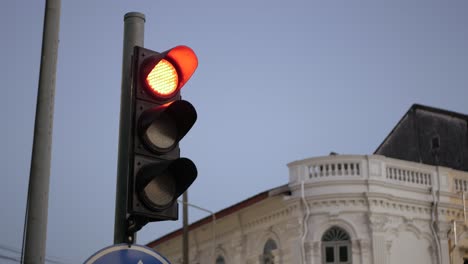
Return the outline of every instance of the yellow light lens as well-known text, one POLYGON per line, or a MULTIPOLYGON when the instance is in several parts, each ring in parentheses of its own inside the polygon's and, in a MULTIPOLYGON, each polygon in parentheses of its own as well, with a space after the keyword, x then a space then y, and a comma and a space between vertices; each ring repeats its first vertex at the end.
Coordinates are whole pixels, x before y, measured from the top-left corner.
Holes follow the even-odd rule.
POLYGON ((158 96, 167 97, 173 94, 177 90, 178 82, 178 75, 176 70, 172 64, 168 60, 162 59, 151 71, 146 78, 146 82, 148 86, 151 90, 153 92, 158 96))

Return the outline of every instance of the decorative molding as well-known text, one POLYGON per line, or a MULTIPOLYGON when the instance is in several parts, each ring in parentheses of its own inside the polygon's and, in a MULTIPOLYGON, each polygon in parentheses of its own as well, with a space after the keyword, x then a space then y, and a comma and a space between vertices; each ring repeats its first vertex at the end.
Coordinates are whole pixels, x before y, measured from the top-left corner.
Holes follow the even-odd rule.
POLYGON ((437 252, 436 247, 432 246, 435 244, 435 241, 433 241, 432 245, 431 245, 428 247, 429 253, 431 257, 432 261, 432 264, 436 264, 438 263, 437 252))
MULTIPOLYGON (((327 208, 327 212, 330 212, 329 208, 332 207, 337 208, 341 208, 349 211, 351 207, 352 208, 361 207, 361 209, 366 209, 367 207, 367 203, 365 199, 361 197, 357 197, 351 198, 352 197, 345 199, 347 198, 323 199, 320 200, 316 199, 308 199, 308 204, 311 209, 312 207, 312 213, 313 213, 319 210, 317 209, 327 208)), ((354 210, 357 211, 363 211, 361 210, 354 210)))
POLYGON ((387 253, 390 253, 391 252, 392 242, 391 240, 387 240, 386 243, 386 247, 387 253))
POLYGON ((312 250, 314 256, 315 254, 315 256, 320 254, 320 251, 321 241, 315 241, 313 242, 312 243, 312 250))
MULTIPOLYGON (((462 220, 463 218, 463 208, 459 209, 447 208, 439 207, 438 212, 439 215, 443 215, 452 218, 454 218, 462 220)), ((440 204, 439 205, 440 207, 440 204)))
POLYGON ((314 243, 310 241, 305 241, 304 244, 305 254, 309 254, 309 256, 312 251, 314 246, 314 243))
MULTIPOLYGON (((369 204, 371 207, 371 211, 375 211, 379 208, 384 210, 387 214, 395 214, 401 216, 408 216, 408 213, 416 216, 417 215, 424 219, 429 219, 431 214, 431 202, 427 201, 423 202, 415 200, 403 199, 390 196, 396 200, 390 199, 388 197, 382 196, 380 197, 369 197, 369 204)), ((320 200, 308 198, 308 204, 310 208, 313 208, 311 214, 319 213, 321 209, 326 209, 326 212, 332 216, 338 216, 343 213, 348 212, 362 212, 363 210, 367 211, 367 201, 363 198, 354 197, 356 198, 343 199, 339 198, 332 199, 332 198, 326 200, 322 199, 320 200), (330 208, 335 208, 339 211, 330 211, 330 208), (359 209, 355 207, 362 207, 359 209)), ((439 215, 458 219, 462 219, 463 215, 463 209, 456 209, 439 207, 438 211, 439 215)))
MULTIPOLYGON (((222 256, 224 259, 226 263, 230 263, 231 261, 230 255, 233 253, 231 252, 230 252, 231 254, 227 254, 228 250, 227 250, 221 245, 217 245, 215 249, 214 255, 214 259, 215 259, 219 256, 222 256)), ((212 255, 212 253, 207 251, 208 255, 212 255)))
POLYGON ((360 240, 352 240, 351 243, 351 251, 353 256, 356 255, 360 255, 361 251, 361 249, 360 240))
POLYGON ((368 217, 371 230, 373 231, 371 232, 385 232, 386 230, 386 226, 389 222, 389 217, 385 215, 370 213, 368 217))
POLYGON ((391 263, 391 252, 392 242, 391 240, 387 240, 385 243, 386 249, 386 254, 385 252, 386 258, 386 263, 391 263))
POLYGON ((362 254, 369 254, 371 251, 371 244, 370 240, 363 239, 359 239, 361 240, 358 240, 359 246, 362 254))
MULTIPOLYGON (((337 194, 328 194, 306 197, 307 201, 312 210, 325 207, 343 207, 349 209, 349 207, 367 207, 366 196, 371 207, 389 209, 390 211, 411 212, 417 214, 422 214, 426 215, 431 213, 431 207, 433 201, 409 198, 404 198, 400 196, 391 195, 386 193, 379 193, 371 192, 373 193, 337 194)), ((457 205, 455 206, 449 203, 439 203, 439 214, 455 217, 461 217, 463 208, 457 205)))
POLYGON ((438 235, 440 239, 444 239, 444 240, 448 239, 448 234, 452 227, 453 226, 451 222, 444 222, 438 221, 436 224, 436 228, 438 235))
POLYGON ((281 209, 271 213, 271 214, 263 216, 246 223, 244 226, 246 230, 254 228, 257 226, 262 225, 268 224, 276 222, 279 222, 279 220, 286 219, 289 215, 290 217, 292 210, 293 212, 293 207, 287 207, 282 209, 281 209))

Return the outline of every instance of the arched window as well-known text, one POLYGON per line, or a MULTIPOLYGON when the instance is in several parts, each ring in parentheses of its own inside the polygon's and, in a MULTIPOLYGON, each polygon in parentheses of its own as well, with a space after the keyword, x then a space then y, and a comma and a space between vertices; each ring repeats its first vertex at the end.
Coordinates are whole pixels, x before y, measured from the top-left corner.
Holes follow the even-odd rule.
POLYGON ((274 240, 270 239, 268 239, 264 246, 263 253, 263 264, 273 264, 275 263, 274 260, 273 250, 276 250, 277 248, 276 242, 274 240))
POLYGON ((350 237, 346 231, 341 228, 337 226, 333 226, 324 233, 322 237, 322 259, 324 264, 351 264, 351 242, 350 237))
POLYGON ((223 256, 218 256, 216 259, 216 264, 225 264, 225 261, 223 256))

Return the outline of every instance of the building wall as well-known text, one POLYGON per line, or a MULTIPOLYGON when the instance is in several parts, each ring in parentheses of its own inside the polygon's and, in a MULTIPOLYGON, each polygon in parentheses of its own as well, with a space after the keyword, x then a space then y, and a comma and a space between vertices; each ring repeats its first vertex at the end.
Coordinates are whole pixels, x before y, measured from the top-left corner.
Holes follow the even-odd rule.
MULTIPOLYGON (((224 257, 227 263, 258 263, 259 258, 263 250, 263 244, 270 238, 274 239, 278 244, 281 257, 288 261, 290 248, 288 238, 297 236, 298 222, 294 216, 297 212, 297 205, 289 203, 284 200, 282 196, 275 196, 262 201, 249 207, 217 220, 215 224, 211 223, 190 232, 189 237, 190 259, 191 263, 214 263, 213 256, 213 249, 216 257, 220 255, 224 257), (213 233, 213 226, 216 226, 216 234, 213 233)), ((156 250, 164 255, 173 263, 181 263, 182 259, 181 250, 182 241, 180 236, 155 246, 156 250)))
MULTIPOLYGON (((275 242, 278 249, 273 251, 275 263, 323 263, 323 248, 322 236, 328 229, 336 226, 346 231, 350 238, 352 263, 377 263, 381 264, 412 263, 463 263, 463 259, 468 253, 468 231, 464 225, 463 203, 460 192, 468 189, 468 173, 447 168, 431 166, 374 155, 370 156, 346 156, 342 155, 314 158, 293 162, 288 165, 290 172, 288 185, 290 192, 278 194, 272 191, 269 197, 217 220, 216 224, 208 223, 190 232, 190 263, 215 263, 215 257, 223 256, 226 263, 262 263, 263 247, 270 238, 275 242), (458 229, 454 232, 454 221, 458 221, 458 229), (457 246, 454 242, 455 233, 457 237, 457 246)), ((155 249, 167 257, 173 264, 181 263, 181 237, 180 236, 156 245, 155 249)))

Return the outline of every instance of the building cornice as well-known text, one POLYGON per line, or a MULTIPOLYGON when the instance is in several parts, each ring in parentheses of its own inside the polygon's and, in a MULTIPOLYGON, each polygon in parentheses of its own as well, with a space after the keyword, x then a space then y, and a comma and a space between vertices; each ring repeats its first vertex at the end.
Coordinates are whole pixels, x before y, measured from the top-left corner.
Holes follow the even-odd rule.
MULTIPOLYGON (((261 202, 269 197, 289 193, 289 189, 287 185, 281 185, 283 186, 276 187, 260 193, 240 202, 215 213, 214 216, 217 220, 222 219, 222 218, 235 213, 254 204, 261 202)), ((150 247, 155 247, 160 244, 170 240, 178 236, 182 235, 183 230, 184 229, 180 228, 157 239, 148 243, 147 246, 150 247)), ((213 220, 213 216, 210 215, 195 222, 189 225, 189 231, 192 231, 206 224, 210 224, 213 220)))

